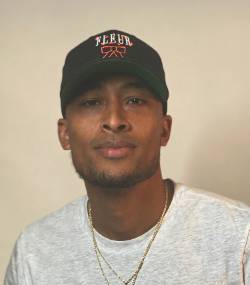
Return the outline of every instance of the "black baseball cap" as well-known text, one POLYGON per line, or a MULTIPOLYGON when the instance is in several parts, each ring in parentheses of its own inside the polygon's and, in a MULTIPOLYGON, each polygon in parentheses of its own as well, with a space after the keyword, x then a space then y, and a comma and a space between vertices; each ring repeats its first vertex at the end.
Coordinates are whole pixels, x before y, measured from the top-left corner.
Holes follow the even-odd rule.
POLYGON ((114 73, 123 73, 133 75, 138 77, 152 90, 154 95, 162 102, 164 114, 167 112, 167 101, 169 93, 165 80, 165 74, 160 56, 152 47, 135 36, 119 30, 109 30, 90 37, 74 48, 67 54, 63 70, 60 94, 61 102, 61 110, 64 117, 65 115, 65 110, 67 106, 77 94, 77 90, 95 75, 99 74, 114 73))

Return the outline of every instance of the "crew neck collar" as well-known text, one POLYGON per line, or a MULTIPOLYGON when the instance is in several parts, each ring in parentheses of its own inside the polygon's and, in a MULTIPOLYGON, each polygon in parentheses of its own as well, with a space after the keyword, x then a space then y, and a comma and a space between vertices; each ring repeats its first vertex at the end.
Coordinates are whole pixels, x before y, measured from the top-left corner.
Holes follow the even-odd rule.
MULTIPOLYGON (((151 228, 143 234, 135 238, 127 240, 113 240, 108 238, 104 236, 94 229, 95 234, 97 242, 99 247, 108 248, 111 250, 132 250, 138 248, 142 244, 148 241, 152 236, 154 229, 155 231, 155 226, 151 228)), ((169 220, 176 210, 177 206, 176 205, 179 199, 180 194, 182 189, 184 188, 182 184, 179 184, 172 181, 174 185, 174 192, 172 200, 166 213, 163 219, 162 226, 161 228, 167 224, 169 220)), ((88 196, 85 194, 84 199, 82 204, 85 218, 85 229, 92 240, 92 235, 90 223, 88 217, 87 206, 88 196)), ((165 183, 166 186, 166 179, 164 179, 165 183)), ((162 230, 160 228, 159 232, 162 230)))

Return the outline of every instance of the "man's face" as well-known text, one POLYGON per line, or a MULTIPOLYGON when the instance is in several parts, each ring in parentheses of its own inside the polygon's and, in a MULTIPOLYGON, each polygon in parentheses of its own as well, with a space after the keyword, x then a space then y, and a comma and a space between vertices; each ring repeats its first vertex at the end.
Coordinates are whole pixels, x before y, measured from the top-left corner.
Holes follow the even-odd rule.
POLYGON ((166 145, 169 138, 171 126, 171 117, 167 115, 163 115, 162 108, 162 103, 156 99, 148 88, 140 81, 136 77, 125 75, 111 75, 94 80, 85 87, 83 92, 78 96, 67 106, 65 118, 58 121, 58 131, 60 141, 64 149, 71 150, 72 160, 77 173, 86 181, 95 185, 105 188, 124 188, 133 186, 137 183, 153 176, 160 167, 160 147, 166 145))

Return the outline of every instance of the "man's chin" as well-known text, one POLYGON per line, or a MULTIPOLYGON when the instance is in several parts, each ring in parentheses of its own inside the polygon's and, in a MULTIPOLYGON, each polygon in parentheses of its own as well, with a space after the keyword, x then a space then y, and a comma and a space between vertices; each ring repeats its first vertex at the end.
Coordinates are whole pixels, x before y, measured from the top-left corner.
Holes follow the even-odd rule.
POLYGON ((112 175, 104 173, 99 173, 93 176, 94 175, 82 175, 82 174, 78 172, 79 176, 86 182, 93 185, 101 188, 105 188, 110 190, 114 190, 123 189, 129 188, 144 180, 145 178, 146 177, 135 176, 134 174, 132 175, 127 174, 117 175, 112 175))
POLYGON ((85 163, 85 167, 75 162, 78 160, 74 160, 72 155, 73 165, 80 178, 84 180, 86 184, 89 184, 101 188, 105 190, 115 192, 113 191, 125 190, 134 186, 139 183, 148 179, 153 176, 156 172, 159 166, 159 161, 158 157, 155 157, 147 164, 144 163, 138 164, 132 169, 128 169, 127 166, 123 168, 121 165, 118 167, 110 169, 104 169, 97 168, 97 164, 91 162, 85 163))
POLYGON ((84 180, 86 184, 89 184, 97 187, 102 188, 106 191, 113 193, 126 190, 134 186, 139 183, 148 179, 154 175, 158 168, 154 167, 155 168, 150 168, 142 170, 137 169, 129 173, 108 173, 103 171, 98 172, 92 169, 88 169, 88 171, 82 171, 76 170, 80 178, 84 180))

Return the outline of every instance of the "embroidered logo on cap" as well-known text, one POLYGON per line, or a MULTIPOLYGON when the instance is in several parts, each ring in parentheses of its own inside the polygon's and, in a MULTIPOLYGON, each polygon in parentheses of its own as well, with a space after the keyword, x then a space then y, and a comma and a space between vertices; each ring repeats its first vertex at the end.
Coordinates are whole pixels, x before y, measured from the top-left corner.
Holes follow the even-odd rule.
POLYGON ((100 47, 100 50, 102 58, 106 58, 117 57, 123 58, 126 55, 127 51, 127 47, 131 47, 133 44, 129 37, 129 36, 117 33, 110 33, 112 34, 108 34, 97 36, 95 39, 96 43, 96 47, 100 47))

